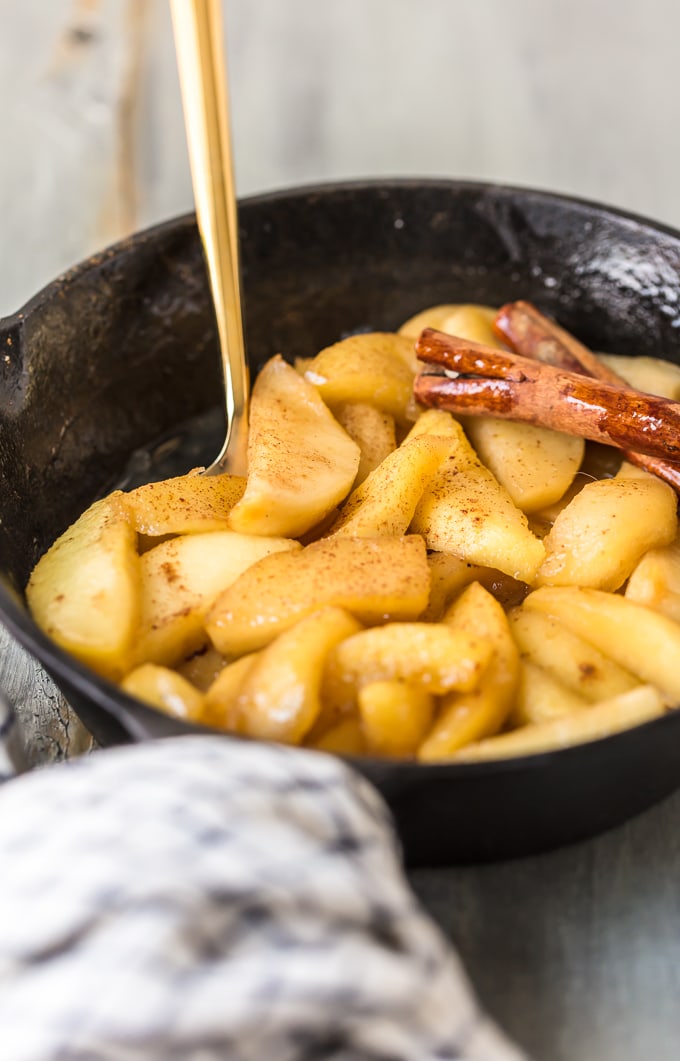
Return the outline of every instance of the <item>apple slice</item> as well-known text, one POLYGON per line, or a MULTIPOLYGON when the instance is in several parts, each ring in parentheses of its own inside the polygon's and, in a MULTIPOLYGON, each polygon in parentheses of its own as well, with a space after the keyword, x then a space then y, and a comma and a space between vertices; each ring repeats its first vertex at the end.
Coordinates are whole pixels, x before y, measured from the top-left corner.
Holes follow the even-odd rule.
POLYGON ((219 595, 253 564, 272 553, 288 550, 300 550, 300 544, 290 539, 242 535, 232 531, 219 531, 205 534, 193 534, 171 539, 156 546, 141 557, 141 616, 135 651, 137 663, 150 662, 171 666, 201 648, 207 640, 203 624, 204 617, 219 595))
POLYGON ((530 531, 526 516, 513 503, 507 492, 488 469, 481 463, 459 424, 451 418, 447 423, 447 431, 455 431, 457 446, 428 484, 416 509, 410 530, 423 535, 429 549, 441 552, 451 552, 474 564, 498 569, 518 580, 531 583, 545 556, 544 544, 530 531))
POLYGON ((192 533, 227 530, 230 511, 243 495, 246 484, 245 478, 231 475, 203 475, 193 472, 186 475, 143 485, 125 495, 136 529, 142 534, 154 537, 170 534, 192 533))
POLYGON ((417 505, 428 483, 455 445, 455 440, 444 437, 421 435, 403 444, 386 457, 381 463, 348 498, 331 530, 331 536, 376 537, 389 536, 398 537, 406 533, 417 505))
POLYGON ((297 537, 319 523, 349 492, 356 476, 360 458, 360 449, 336 421, 314 388, 280 357, 276 356, 264 366, 254 386, 252 397, 248 451, 249 476, 244 496, 231 511, 230 528, 241 533, 297 537))
POLYGON ((317 386, 324 401, 333 409, 345 402, 366 402, 401 421, 408 420, 413 398, 412 391, 414 374, 420 366, 416 359, 413 340, 391 333, 366 333, 349 337, 321 351, 305 369, 305 378, 317 386))
POLYGON ((132 671, 127 675, 121 684, 122 689, 129 694, 169 715, 190 722, 202 722, 204 711, 204 696, 182 676, 176 672, 150 663, 146 663, 132 671))
POLYGON ((427 605, 430 581, 424 541, 416 535, 402 538, 335 538, 313 543, 299 552, 284 552, 264 558, 244 572, 218 599, 207 616, 206 627, 214 646, 226 656, 233 657, 261 648, 310 612, 328 605, 344 608, 364 623, 379 623, 391 619, 415 619, 427 605))
POLYGON ((58 644, 107 678, 118 680, 129 667, 131 646, 139 611, 139 559, 136 552, 136 534, 123 493, 117 491, 89 507, 51 547, 35 566, 26 590, 28 604, 35 621, 58 644))
POLYGON ((334 410, 334 414, 339 423, 360 448, 361 457, 355 483, 355 487, 362 483, 396 447, 395 426, 394 418, 368 403, 348 402, 339 404, 334 410))

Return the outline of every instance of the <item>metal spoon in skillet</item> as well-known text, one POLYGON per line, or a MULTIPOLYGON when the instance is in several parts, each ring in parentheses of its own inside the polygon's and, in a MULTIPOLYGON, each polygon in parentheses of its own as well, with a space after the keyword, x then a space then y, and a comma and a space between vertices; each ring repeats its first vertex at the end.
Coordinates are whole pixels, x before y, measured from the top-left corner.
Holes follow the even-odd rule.
POLYGON ((227 82, 220 0, 170 0, 198 225, 206 258, 216 318, 224 381, 227 428, 222 450, 204 474, 227 473, 245 475, 248 422, 249 377, 245 354, 240 287, 237 211, 232 158, 227 82))

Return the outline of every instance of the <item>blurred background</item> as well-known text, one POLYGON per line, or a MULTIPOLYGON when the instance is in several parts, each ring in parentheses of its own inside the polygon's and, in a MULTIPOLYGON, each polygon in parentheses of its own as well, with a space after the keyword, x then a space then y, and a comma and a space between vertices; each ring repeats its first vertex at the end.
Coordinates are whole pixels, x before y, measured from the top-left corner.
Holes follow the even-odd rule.
MULTIPOLYGON (((607 201, 680 227, 680 147, 676 135, 680 105, 676 56, 680 9, 673 0, 553 0, 226 0, 238 189, 241 195, 310 181, 371 176, 456 176, 548 188, 607 201)), ((192 201, 167 0, 0 0, 0 315, 16 309, 30 294, 68 265, 129 232, 191 208, 192 201)))

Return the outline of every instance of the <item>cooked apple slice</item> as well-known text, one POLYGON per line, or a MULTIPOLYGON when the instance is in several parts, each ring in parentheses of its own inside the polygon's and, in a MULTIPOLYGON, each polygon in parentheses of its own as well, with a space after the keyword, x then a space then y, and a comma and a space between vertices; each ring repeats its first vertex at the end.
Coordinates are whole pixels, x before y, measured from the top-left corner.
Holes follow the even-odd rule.
POLYGON ((369 333, 352 336, 321 351, 306 369, 305 378, 315 385, 324 401, 333 409, 339 404, 351 401, 368 403, 402 421, 406 419, 411 404, 413 380, 416 369, 413 340, 390 333, 369 333))
POLYGON ((312 732, 308 737, 307 746, 317 750, 340 756, 358 756, 365 755, 367 751, 366 742, 360 720, 357 716, 351 716, 343 719, 319 734, 312 732))
POLYGON ((488 642, 467 632, 442 623, 396 622, 362 631, 345 640, 330 653, 324 675, 322 693, 327 717, 339 717, 355 709, 359 692, 368 683, 387 681, 404 681, 430 694, 439 695, 454 690, 470 690, 475 687, 491 655, 492 647, 488 642))
POLYGON ((241 533, 291 537, 297 537, 319 523, 349 492, 355 479, 360 459, 359 447, 339 425, 319 396, 317 390, 277 355, 264 366, 253 388, 248 449, 249 474, 245 494, 232 511, 229 523, 232 529, 241 533))
POLYGON ((545 555, 544 545, 529 529, 526 516, 514 505, 507 492, 478 458, 464 434, 462 427, 452 417, 448 429, 455 431, 457 446, 429 483, 416 509, 410 530, 423 535, 430 550, 452 552, 469 562, 498 569, 515 578, 530 583, 533 579, 545 555))
POLYGON ((482 672, 475 688, 470 691, 449 694, 443 698, 437 718, 429 734, 418 751, 420 761, 434 762, 449 759, 461 747, 497 733, 505 722, 511 709, 518 682, 519 670, 519 654, 511 633, 503 608, 492 595, 477 582, 466 588, 446 614, 445 621, 455 632, 462 631, 490 646, 492 651, 490 662, 482 672))
POLYGON ((458 439, 460 435, 460 425, 450 412, 433 408, 420 412, 403 443, 411 442, 414 438, 424 435, 442 436, 458 439))
POLYGON ((265 556, 287 550, 300 550, 300 544, 290 539, 242 535, 231 530, 177 537, 161 543, 141 557, 141 614, 135 652, 137 661, 173 665, 204 645, 207 639, 203 623, 205 615, 221 593, 247 569, 265 556))
POLYGON ((668 545, 677 533, 677 497, 671 487, 657 478, 617 478, 594 481, 584 486, 556 519, 551 530, 544 540, 546 557, 536 576, 536 585, 577 585, 613 591, 621 587, 647 549, 668 545))
POLYGON ((649 550, 641 559, 628 580, 624 595, 629 599, 661 612, 674 621, 680 622, 680 537, 665 547, 649 550))
POLYGON ((623 460, 616 472, 615 479, 626 478, 649 479, 658 481, 656 476, 651 472, 628 461, 623 460))
POLYGON ((136 668, 127 675, 121 684, 124 691, 167 714, 186 721, 203 722, 204 696, 178 673, 165 667, 147 663, 136 668))
POLYGON ((569 488, 583 460, 585 443, 582 438, 523 423, 491 417, 470 417, 465 420, 466 431, 475 449, 485 466, 489 468, 508 493, 516 506, 526 513, 532 513, 557 502, 569 488))
POLYGON ((555 617, 569 629, 631 672, 640 682, 654 685, 671 705, 680 705, 680 673, 677 663, 680 653, 680 625, 657 612, 617 594, 589 588, 567 587, 543 587, 530 594, 523 607, 555 617))
POLYGON ((390 619, 411 619, 417 617, 427 604, 430 579, 424 542, 419 536, 377 539, 340 537, 316 542, 297 552, 284 552, 264 558, 244 572, 218 599, 207 616, 206 628, 215 647, 228 656, 237 656, 263 647, 305 615, 327 605, 345 608, 362 622, 375 623, 390 619))
POLYGON ((639 682, 625 666, 617 663, 554 617, 525 605, 508 613, 511 629, 523 660, 543 669, 555 680, 589 703, 612 698, 635 687, 639 682))
MULTIPOLYGON (((524 512, 532 512, 557 501, 569 487, 583 459, 585 440, 535 426, 492 417, 470 417, 465 420, 466 432, 481 460, 508 493, 514 504, 524 512)), ((482 305, 435 306, 402 325, 402 333, 417 336, 416 327, 434 327, 446 333, 501 349, 505 348, 492 327, 496 312, 482 305)))
POLYGON ((598 740, 662 716, 668 708, 660 692, 653 685, 643 685, 609 700, 600 702, 582 711, 521 727, 509 733, 500 734, 462 748, 454 756, 455 761, 471 762, 516 757, 561 749, 590 741, 598 740))
POLYGON ((282 634, 259 654, 247 671, 229 712, 230 728, 252 737, 298 744, 311 729, 321 708, 319 693, 323 668, 327 655, 337 644, 361 629, 360 624, 342 608, 329 607, 311 613, 282 634))
POLYGON ((234 730, 234 720, 233 713, 234 703, 246 676, 252 667, 257 657, 258 653, 253 652, 236 659, 222 668, 216 675, 206 691, 205 700, 206 724, 214 726, 221 729, 234 730))
POLYGON ((604 364, 615 372, 630 386, 641 391, 665 397, 675 401, 680 400, 680 366, 668 361, 646 356, 633 356, 598 354, 599 358, 604 364))
POLYGON ((510 718, 510 723, 515 727, 544 722, 587 709, 590 702, 568 687, 543 668, 534 664, 527 659, 520 662, 520 676, 515 703, 510 718))
MULTIPOLYGON (((514 504, 524 512, 532 512, 557 501, 569 487, 582 461, 585 443, 583 439, 534 426, 492 417, 469 417, 464 420, 466 432, 482 462, 492 473, 508 493, 514 504)), ((493 329, 494 312, 483 306, 463 305, 456 307, 439 307, 452 310, 442 322, 440 331, 500 349, 505 348, 493 329)))
POLYGON ((337 406, 334 411, 336 419, 360 448, 361 457, 354 486, 359 486, 376 467, 396 448, 395 425, 393 417, 367 403, 347 402, 337 406))
POLYGON ((62 647, 106 677, 117 681, 129 668, 132 643, 138 620, 140 591, 139 559, 136 552, 136 535, 124 494, 118 491, 95 503, 56 541, 35 567, 25 592, 32 615, 40 627, 62 647))
POLYGON ((480 304, 439 304, 421 311, 403 323, 399 329, 399 334, 416 339, 425 328, 433 328, 454 335, 461 335, 475 341, 490 345, 495 344, 497 340, 492 326, 497 313, 495 308, 480 304))
POLYGON ((230 510, 243 495, 246 485, 245 478, 229 475, 202 475, 194 473, 144 485, 125 495, 137 531, 145 535, 156 537, 171 534, 197 533, 227 529, 230 510))
POLYGON ((370 753, 391 757, 412 757, 431 725, 434 706, 434 697, 420 687, 402 681, 392 680, 384 680, 367 683, 358 691, 358 702, 363 734, 370 753))
POLYGON ((397 537, 406 533, 417 505, 427 484, 456 444, 451 438, 422 435, 402 445, 389 455, 349 497, 330 533, 334 536, 374 537, 387 536, 397 537))

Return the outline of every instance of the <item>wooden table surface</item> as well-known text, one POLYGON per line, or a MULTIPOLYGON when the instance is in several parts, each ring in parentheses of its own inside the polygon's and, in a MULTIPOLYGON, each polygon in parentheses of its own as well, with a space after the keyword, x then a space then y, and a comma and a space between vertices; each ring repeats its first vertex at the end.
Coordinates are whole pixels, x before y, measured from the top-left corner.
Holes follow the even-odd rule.
MULTIPOLYGON (((448 0, 285 0, 227 0, 238 184, 241 194, 310 180, 368 175, 454 175, 549 187, 615 203, 677 225, 680 221, 680 142, 677 137, 677 48, 680 8, 673 0, 621 0, 616 6, 584 0, 558 6, 531 0, 452 3, 448 0)), ((457 946, 483 1002, 516 1041, 544 1061, 676 1061, 680 1050, 680 793, 623 827, 592 841, 544 856, 504 864, 413 873, 412 882, 421 899, 457 946)), ((23 0, 0 11, 0 314, 9 312, 63 267, 134 229, 189 208, 191 199, 166 0, 23 0)), ((89 750, 91 739, 38 666, 0 630, 0 683, 20 710, 32 763, 43 764, 89 750)))

